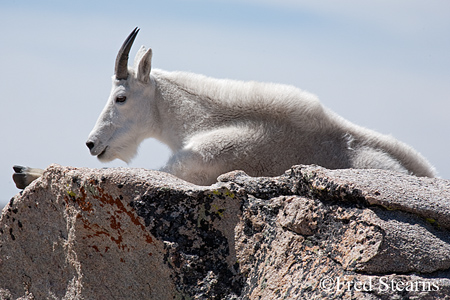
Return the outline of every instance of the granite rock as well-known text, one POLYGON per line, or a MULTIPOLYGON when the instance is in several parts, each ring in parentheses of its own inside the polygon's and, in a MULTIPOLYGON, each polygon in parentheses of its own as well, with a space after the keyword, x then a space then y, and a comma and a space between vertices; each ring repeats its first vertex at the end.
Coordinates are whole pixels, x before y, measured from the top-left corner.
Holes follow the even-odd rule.
POLYGON ((13 198, 3 210, 0 221, 0 299, 448 299, 450 294, 450 180, 419 178, 381 170, 329 170, 315 166, 295 166, 279 177, 252 178, 240 171, 224 174, 212 186, 195 186, 163 172, 127 168, 95 169, 64 167, 52 164, 43 176, 13 198))

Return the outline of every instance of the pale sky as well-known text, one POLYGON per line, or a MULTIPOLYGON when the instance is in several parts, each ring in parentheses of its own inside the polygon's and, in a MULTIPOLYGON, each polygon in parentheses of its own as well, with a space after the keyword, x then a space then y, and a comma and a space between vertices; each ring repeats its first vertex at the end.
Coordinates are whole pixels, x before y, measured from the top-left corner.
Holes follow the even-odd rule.
MULTIPOLYGON (((450 133, 450 2, 446 0, 314 1, 282 0, 213 1, 209 0, 123 1, 0 1, 0 81, 2 104, 0 115, 1 137, 3 141, 0 163, 0 208, 18 192, 11 178, 13 164, 44 168, 52 163, 77 167, 104 167, 127 166, 121 161, 103 164, 89 154, 85 142, 110 93, 115 57, 123 41, 136 25, 141 29, 131 53, 132 58, 141 44, 153 48, 153 66, 160 69, 189 71, 219 78, 265 81, 291 84, 318 95, 323 104, 354 123, 388 134, 411 145, 429 159, 443 178, 450 178, 450 133)), ((137 156, 129 166, 157 169, 166 162, 170 154, 167 147, 151 139, 143 143, 137 156)))

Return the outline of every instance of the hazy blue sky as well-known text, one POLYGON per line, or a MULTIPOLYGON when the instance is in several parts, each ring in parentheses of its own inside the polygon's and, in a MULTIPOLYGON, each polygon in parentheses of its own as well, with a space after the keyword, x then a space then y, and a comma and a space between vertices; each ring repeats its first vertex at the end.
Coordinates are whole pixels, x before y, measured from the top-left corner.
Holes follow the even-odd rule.
MULTIPOLYGON (((0 162, 0 208, 18 191, 11 179, 13 164, 21 164, 43 168, 52 163, 81 167, 103 167, 126 166, 122 161, 102 164, 89 154, 85 141, 105 103, 110 91, 115 57, 124 39, 136 25, 141 28, 130 56, 143 44, 153 49, 153 66, 161 69, 190 71, 214 77, 288 83, 317 94, 325 105, 355 123, 392 135, 416 148, 434 164, 443 178, 450 178, 449 135, 450 87, 450 2, 446 0, 313 1, 281 0, 213 1, 209 0, 121 1, 0 1, 0 76, 1 98, 0 119, 2 146, 0 162)), ((139 155, 129 167, 160 168, 171 154, 166 147, 153 140, 148 140, 141 146, 139 155)))

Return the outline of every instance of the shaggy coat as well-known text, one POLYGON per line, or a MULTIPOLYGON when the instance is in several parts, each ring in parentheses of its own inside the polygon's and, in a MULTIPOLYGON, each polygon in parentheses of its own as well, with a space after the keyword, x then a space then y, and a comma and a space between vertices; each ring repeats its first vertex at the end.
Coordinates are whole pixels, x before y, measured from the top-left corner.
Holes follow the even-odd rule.
POLYGON ((353 168, 370 168, 390 170, 420 176, 435 177, 435 171, 425 158, 411 147, 393 138, 353 124, 322 106, 316 96, 292 86, 278 84, 215 79, 192 73, 151 70, 152 50, 141 47, 136 56, 134 67, 121 71, 116 69, 111 95, 105 107, 89 137, 87 143, 92 155, 96 155, 102 161, 109 161, 118 158, 128 162, 136 155, 139 144, 146 138, 155 138, 168 145, 174 153, 162 170, 195 184, 206 185, 214 183, 220 174, 238 169, 252 176, 277 176, 296 164, 316 164, 330 169, 353 168))

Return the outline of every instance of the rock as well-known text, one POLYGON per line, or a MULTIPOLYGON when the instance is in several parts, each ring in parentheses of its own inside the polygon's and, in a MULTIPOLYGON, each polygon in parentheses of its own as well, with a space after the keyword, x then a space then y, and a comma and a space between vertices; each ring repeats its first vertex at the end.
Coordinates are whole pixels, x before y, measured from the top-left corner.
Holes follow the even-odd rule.
POLYGON ((0 299, 363 299, 447 299, 450 292, 450 180, 420 178, 379 170, 329 170, 314 166, 296 166, 281 176, 272 178, 251 178, 240 170, 219 176, 219 182, 211 186, 196 186, 161 172, 125 168, 103 169, 73 168, 51 165, 42 176, 9 202, 3 210, 0 221, 0 299))

